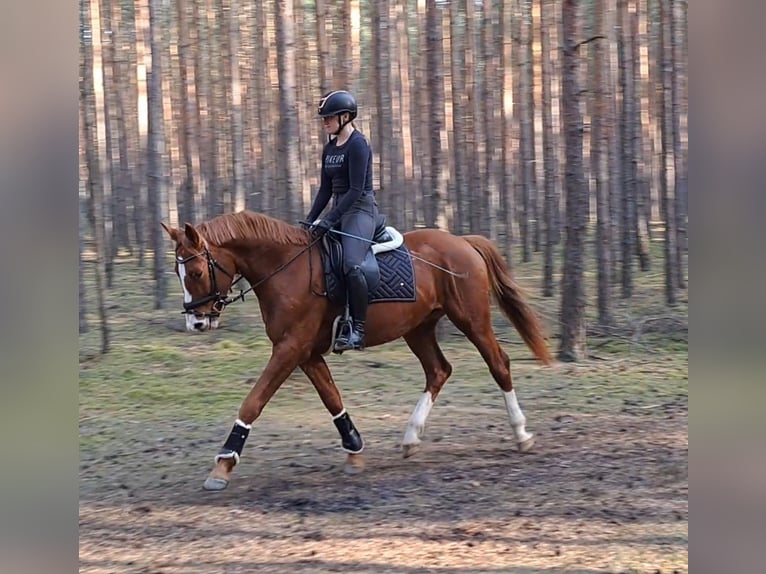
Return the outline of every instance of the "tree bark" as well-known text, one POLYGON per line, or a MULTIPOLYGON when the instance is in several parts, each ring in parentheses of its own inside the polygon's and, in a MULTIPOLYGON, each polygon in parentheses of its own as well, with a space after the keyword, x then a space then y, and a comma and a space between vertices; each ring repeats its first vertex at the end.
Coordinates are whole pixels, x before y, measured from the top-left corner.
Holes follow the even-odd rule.
POLYGON ((277 65, 279 81, 279 127, 278 150, 280 165, 280 180, 277 186, 279 195, 283 202, 279 214, 284 218, 296 221, 303 215, 296 210, 300 191, 300 160, 298 146, 297 100, 295 45, 295 33, 293 19, 293 0, 279 0, 277 12, 277 65))
POLYGON ((620 73, 622 93, 622 106, 620 119, 622 140, 621 144, 622 162, 621 219, 621 264, 622 297, 626 299, 632 297, 633 285, 633 259, 635 251, 635 227, 634 222, 635 200, 635 156, 633 148, 633 123, 635 99, 634 80, 631 44, 629 3, 633 0, 618 0, 619 35, 620 73))
POLYGON ((229 14, 226 20, 228 24, 229 53, 229 60, 231 84, 231 127, 233 182, 233 208, 235 212, 245 209, 244 150, 244 139, 242 101, 242 91, 240 75, 239 53, 240 51, 239 0, 229 0, 229 14))
POLYGON ((88 213, 89 222, 93 233, 93 245, 96 257, 94 268, 96 303, 99 318, 101 337, 101 354, 107 354, 110 349, 110 328, 106 310, 104 287, 105 242, 103 220, 103 208, 104 204, 103 181, 98 151, 98 143, 96 119, 97 115, 93 74, 94 70, 93 47, 93 29, 91 23, 91 0, 81 0, 80 8, 82 37, 80 44, 80 103, 83 121, 83 132, 86 138, 85 151, 87 170, 87 184, 90 203, 88 213))
POLYGON ((533 40, 532 0, 521 0, 521 67, 520 71, 521 77, 520 93, 521 97, 521 132, 520 147, 522 167, 523 189, 524 228, 522 242, 522 257, 524 262, 530 262, 532 250, 539 251, 540 243, 539 220, 537 211, 537 189, 535 159, 535 118, 534 85, 533 40))
POLYGON ((545 231, 543 277, 543 296, 551 298, 554 294, 554 250, 556 242, 556 231, 555 212, 557 208, 556 195, 558 170, 553 131, 552 98, 552 91, 551 80, 553 73, 551 57, 551 46, 550 29, 554 26, 555 18, 550 17, 550 0, 540 0, 540 9, 541 19, 540 34, 542 65, 542 127, 544 174, 544 211, 543 216, 545 231))
POLYGON ((662 120, 661 131, 662 148, 660 170, 660 192, 665 218, 664 245, 665 271, 665 303, 671 307, 677 303, 678 273, 676 257, 678 252, 676 244, 677 238, 676 228, 675 205, 670 196, 667 168, 669 161, 669 153, 672 149, 673 138, 672 101, 672 41, 670 20, 672 16, 671 0, 660 0, 661 41, 660 46, 660 53, 662 60, 662 84, 663 88, 660 105, 660 112, 662 120))
POLYGON ((161 46, 161 29, 158 24, 162 14, 161 0, 149 0, 149 25, 151 65, 147 72, 148 138, 147 152, 148 200, 150 219, 150 240, 153 253, 154 309, 162 309, 166 296, 167 288, 164 241, 165 236, 160 227, 162 216, 161 206, 166 197, 166 178, 163 172, 164 144, 164 130, 162 92, 162 71, 160 54, 161 46))
POLYGON ((679 0, 672 0, 670 10, 672 48, 672 56, 671 60, 672 78, 671 94, 674 172, 674 208, 676 223, 676 256, 675 260, 677 271, 676 285, 683 290, 686 286, 685 272, 683 262, 683 254, 685 250, 687 238, 686 225, 686 215, 683 198, 686 185, 686 168, 682 145, 681 128, 681 104, 682 80, 685 74, 684 63, 685 26, 681 25, 684 19, 684 7, 686 3, 679 0))
POLYGON ((566 207, 566 231, 562 288, 561 316, 562 332, 559 358, 564 361, 576 361, 586 357, 586 341, 584 269, 585 265, 584 257, 588 198, 583 174, 582 143, 583 124, 580 109, 580 90, 577 82, 579 57, 576 46, 579 40, 579 28, 577 24, 577 0, 562 0, 563 55, 562 80, 563 93, 562 102, 565 122, 566 168, 565 185, 566 207))
POLYGON ((607 165, 609 140, 608 135, 608 119, 610 102, 607 98, 610 90, 604 88, 610 76, 604 73, 609 67, 606 34, 604 19, 606 0, 596 0, 595 12, 594 33, 605 38, 594 43, 594 65, 593 84, 595 88, 591 135, 591 151, 592 171, 596 187, 596 253, 597 275, 597 302, 598 322, 602 325, 612 325, 611 300, 611 262, 610 258, 611 230, 609 203, 609 181, 607 165), (603 128, 606 119, 607 129, 603 128))
POLYGON ((429 115, 428 128, 430 136, 431 170, 429 180, 430 199, 427 211, 426 227, 446 228, 446 220, 444 215, 445 201, 447 193, 447 180, 445 154, 442 145, 442 131, 445 125, 444 104, 444 95, 442 51, 442 21, 439 8, 434 0, 426 0, 427 24, 427 45, 428 87, 429 98, 432 107, 429 115))

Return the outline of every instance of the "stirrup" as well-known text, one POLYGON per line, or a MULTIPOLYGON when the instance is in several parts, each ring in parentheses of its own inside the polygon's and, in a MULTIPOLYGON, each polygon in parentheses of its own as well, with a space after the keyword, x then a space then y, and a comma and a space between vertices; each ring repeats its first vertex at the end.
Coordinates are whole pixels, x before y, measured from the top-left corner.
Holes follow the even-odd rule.
POLYGON ((352 329, 348 334, 347 339, 342 336, 335 340, 334 351, 339 352, 347 350, 363 350, 365 347, 364 335, 359 336, 357 331, 352 329), (356 339, 356 342, 352 344, 352 339, 356 339))

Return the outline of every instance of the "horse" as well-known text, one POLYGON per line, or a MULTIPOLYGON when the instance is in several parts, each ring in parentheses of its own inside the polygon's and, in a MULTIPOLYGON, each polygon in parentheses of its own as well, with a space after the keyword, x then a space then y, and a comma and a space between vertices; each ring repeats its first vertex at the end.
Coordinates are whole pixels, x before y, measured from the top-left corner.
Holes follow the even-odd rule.
MULTIPOLYGON (((225 299, 238 275, 247 279, 258 300, 265 331, 272 344, 271 355, 259 377, 247 380, 252 386, 240 406, 233 427, 214 460, 214 465, 203 485, 204 490, 221 491, 228 486, 250 430, 275 392, 297 367, 309 378, 338 430, 342 448, 347 454, 343 469, 350 474, 364 470, 363 438, 351 419, 325 359, 342 306, 327 296, 327 260, 322 253, 322 244, 305 229, 261 213, 242 211, 221 215, 195 225, 186 222, 182 229, 161 224, 175 245, 175 270, 184 291, 184 307, 203 328, 209 327, 211 317, 217 317, 231 299, 225 299)), ((491 324, 491 300, 493 296, 504 315, 510 320, 536 358, 545 366, 553 362, 541 321, 527 301, 525 295, 513 279, 504 258, 491 240, 479 235, 458 236, 438 229, 428 228, 404 232, 401 248, 414 269, 414 298, 371 303, 368 310, 366 347, 382 345, 402 337, 420 362, 425 375, 425 387, 407 423, 401 445, 405 459, 418 451, 429 412, 453 369, 437 343, 436 324, 445 315, 479 350, 502 394, 518 452, 529 452, 535 444, 534 435, 526 430, 526 418, 519 405, 510 372, 510 360, 498 342, 491 324)))

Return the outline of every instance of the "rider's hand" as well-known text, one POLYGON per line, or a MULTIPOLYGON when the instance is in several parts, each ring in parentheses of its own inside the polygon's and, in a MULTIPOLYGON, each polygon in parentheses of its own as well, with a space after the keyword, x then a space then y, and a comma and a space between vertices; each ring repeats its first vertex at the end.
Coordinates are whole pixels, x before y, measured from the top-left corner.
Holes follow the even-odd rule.
POLYGON ((321 220, 311 225, 310 230, 313 236, 317 238, 322 236, 329 231, 332 226, 330 223, 325 220, 321 220))

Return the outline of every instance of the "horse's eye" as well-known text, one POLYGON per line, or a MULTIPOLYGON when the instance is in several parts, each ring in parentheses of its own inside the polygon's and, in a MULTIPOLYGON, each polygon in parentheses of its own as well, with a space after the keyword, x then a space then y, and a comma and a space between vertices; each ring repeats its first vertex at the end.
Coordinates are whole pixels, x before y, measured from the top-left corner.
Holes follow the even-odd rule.
POLYGON ((189 274, 192 279, 199 280, 202 276, 202 272, 200 271, 194 271, 189 274))

